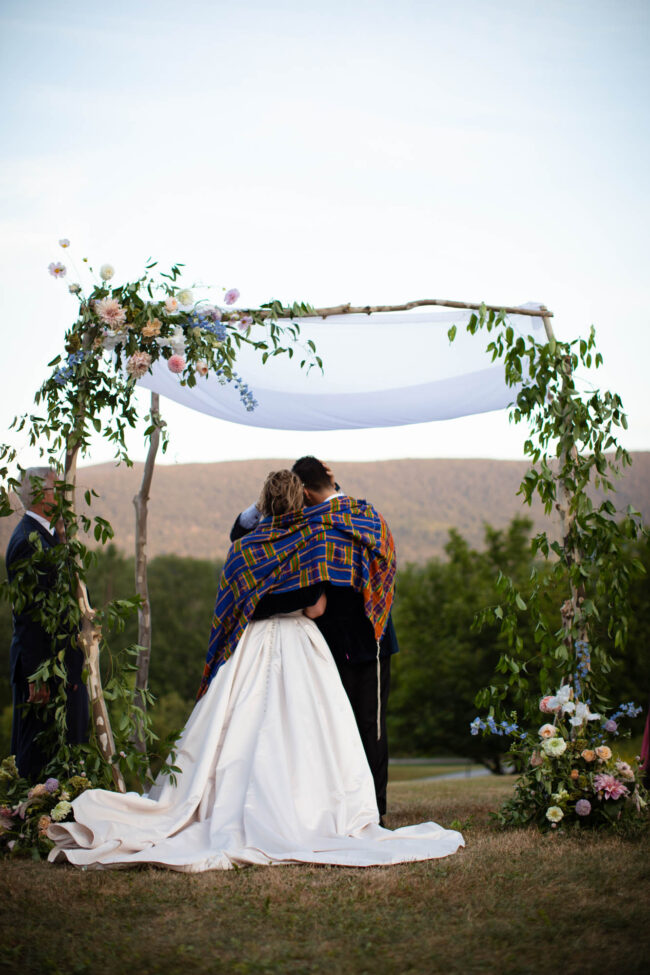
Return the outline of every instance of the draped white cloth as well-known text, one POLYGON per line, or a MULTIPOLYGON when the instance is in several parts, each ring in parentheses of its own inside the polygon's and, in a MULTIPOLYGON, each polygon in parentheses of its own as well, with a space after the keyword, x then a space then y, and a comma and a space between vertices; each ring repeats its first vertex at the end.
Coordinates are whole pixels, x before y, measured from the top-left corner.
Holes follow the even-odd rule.
MULTIPOLYGON (((159 360, 139 384, 200 412, 241 424, 286 430, 321 430, 381 427, 419 423, 502 409, 514 399, 515 391, 505 385, 503 363, 493 363, 485 350, 490 337, 483 333, 471 336, 464 330, 472 311, 465 310, 338 316, 300 319, 300 342, 304 347, 311 338, 323 362, 324 374, 317 367, 308 371, 299 368, 300 348, 292 357, 276 356, 262 365, 260 353, 245 345, 237 355, 237 370, 259 404, 253 412, 246 411, 233 384, 221 385, 216 376, 197 377, 197 385, 190 389, 159 360), (450 344, 447 331, 454 323, 458 329, 455 341, 450 344)), ((517 334, 525 335, 544 326, 541 317, 510 314, 509 321, 517 334)), ((250 338, 263 340, 266 328, 255 325, 250 338)), ((537 310, 537 303, 521 306, 537 310)))
POLYGON ((232 868, 237 865, 302 863, 370 866, 445 857, 465 844, 461 834, 429 822, 392 831, 380 828, 372 778, 349 703, 330 652, 315 623, 298 613, 249 624, 234 655, 224 664, 190 717, 179 742, 176 764, 182 769, 176 785, 161 775, 148 797, 89 789, 73 802, 75 822, 52 825, 47 833, 57 844, 49 859, 66 859, 75 865, 102 868, 149 863, 187 872, 232 868))

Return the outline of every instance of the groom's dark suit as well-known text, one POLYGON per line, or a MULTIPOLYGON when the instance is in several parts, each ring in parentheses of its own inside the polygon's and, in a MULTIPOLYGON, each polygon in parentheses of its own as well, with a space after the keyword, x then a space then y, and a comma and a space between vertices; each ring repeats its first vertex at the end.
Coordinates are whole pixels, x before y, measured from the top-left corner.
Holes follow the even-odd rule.
MULTIPOLYGON (((29 689, 28 679, 44 661, 51 657, 63 644, 55 641, 32 615, 32 608, 29 604, 13 615, 13 634, 10 652, 10 664, 14 706, 12 726, 11 747, 21 776, 31 779, 36 779, 51 757, 46 746, 34 740, 46 727, 47 708, 42 704, 27 704, 29 689)), ((68 742, 73 743, 87 741, 88 711, 88 695, 82 679, 83 655, 70 633, 66 646, 65 660, 68 678, 66 690, 68 742)), ((56 544, 55 537, 34 518, 27 513, 14 530, 7 549, 6 564, 9 581, 20 586, 21 570, 16 563, 33 559, 38 547, 30 538, 35 532, 45 552, 56 544)), ((38 580, 31 600, 44 597, 56 582, 56 569, 44 566, 38 572, 38 580)), ((65 620, 61 629, 65 633, 65 620)))
MULTIPOLYGON (((382 817, 386 811, 386 796, 388 773, 388 748, 386 724, 386 715, 390 681, 390 657, 399 650, 391 615, 380 643, 380 692, 381 712, 380 723, 381 735, 377 738, 377 646, 372 625, 365 614, 362 595, 351 588, 331 585, 327 583, 308 587, 310 591, 300 590, 304 597, 299 606, 313 604, 324 589, 327 595, 327 604, 324 614, 314 620, 328 644, 350 702, 373 777, 379 813, 382 817)), ((287 611, 282 599, 296 594, 264 596, 264 616, 287 611)), ((239 515, 231 529, 230 538, 232 543, 254 529, 243 527, 239 515)), ((299 608, 298 603, 291 603, 291 609, 299 608)))

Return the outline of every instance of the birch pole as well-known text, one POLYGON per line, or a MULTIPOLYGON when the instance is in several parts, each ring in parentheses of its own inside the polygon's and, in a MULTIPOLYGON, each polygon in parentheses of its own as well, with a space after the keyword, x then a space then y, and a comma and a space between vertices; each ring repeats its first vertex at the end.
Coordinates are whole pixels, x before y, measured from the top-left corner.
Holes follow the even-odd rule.
MULTIPOLYGON (((103 692, 99 662, 99 649, 102 629, 95 624, 96 611, 91 607, 86 587, 77 570, 75 574, 75 593, 81 616, 81 625, 78 642, 83 652, 88 672, 88 690, 94 727, 101 754, 107 763, 111 764, 113 780, 118 791, 125 792, 126 788, 124 779, 118 765, 112 762, 115 751, 115 744, 109 716, 103 692)), ((82 403, 76 428, 68 440, 66 455, 64 477, 68 498, 74 501, 77 461, 81 440, 81 428, 84 416, 84 408, 82 403)))
MULTIPOLYGON (((560 498, 556 504, 561 521, 563 546, 565 551, 568 569, 573 564, 579 564, 581 556, 571 538, 576 513, 571 511, 571 497, 565 478, 559 476, 560 498)), ((574 621, 579 614, 580 604, 584 598, 584 587, 575 585, 570 577, 571 596, 562 605, 560 609, 563 627, 566 633, 565 642, 569 651, 575 650, 572 630, 574 621)), ((550 319, 548 310, 541 305, 542 320, 549 343, 555 348, 556 340, 550 319)), ((568 393, 571 380, 571 362, 564 362, 562 381, 561 394, 568 393)), ((579 640, 585 641, 588 633, 584 619, 579 634, 579 640)), ((568 450, 573 459, 577 459, 577 449, 574 442, 568 450)), ((560 456, 560 463, 562 467, 566 464, 567 451, 563 450, 560 456)))
MULTIPOLYGON (((138 611, 138 640, 139 648, 137 666, 135 702, 139 708, 146 711, 146 699, 144 693, 147 688, 151 649, 151 611, 148 588, 147 567, 147 529, 148 501, 163 422, 159 410, 159 394, 152 392, 150 414, 152 429, 140 490, 133 498, 136 520, 135 528, 136 542, 135 573, 135 590, 141 601, 138 611)), ((133 742, 140 753, 146 754, 146 746, 143 723, 139 722, 138 731, 133 742)))
MULTIPOLYGON (((338 305, 312 309, 307 317, 316 317, 325 318, 338 315, 357 314, 369 315, 379 313, 411 310, 415 308, 432 306, 481 311, 491 311, 535 317, 540 317, 542 310, 511 306, 490 305, 478 303, 471 303, 448 299, 417 299, 407 302, 389 305, 372 305, 354 306, 349 302, 338 305)), ((256 313, 264 320, 281 311, 284 318, 292 318, 292 308, 279 306, 272 309, 267 308, 255 309, 256 313)), ((544 316, 549 319, 553 316, 553 312, 542 307, 544 316)), ((249 313, 254 310, 248 308, 249 313)), ((236 313, 241 315, 241 310, 236 313)))

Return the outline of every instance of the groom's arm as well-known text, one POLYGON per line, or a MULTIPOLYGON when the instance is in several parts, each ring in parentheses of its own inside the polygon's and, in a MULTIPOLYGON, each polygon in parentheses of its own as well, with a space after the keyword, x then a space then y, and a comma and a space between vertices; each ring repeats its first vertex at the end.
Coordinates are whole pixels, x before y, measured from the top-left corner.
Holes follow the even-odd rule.
POLYGON ((257 504, 253 504, 238 515, 231 529, 230 536, 231 543, 236 541, 251 532, 257 525, 262 517, 256 505, 257 504))

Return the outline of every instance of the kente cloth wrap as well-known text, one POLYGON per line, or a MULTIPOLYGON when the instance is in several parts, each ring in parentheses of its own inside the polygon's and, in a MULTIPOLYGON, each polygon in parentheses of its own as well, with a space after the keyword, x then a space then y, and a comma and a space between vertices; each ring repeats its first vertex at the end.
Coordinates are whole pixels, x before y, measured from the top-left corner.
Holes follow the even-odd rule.
POLYGON ((233 544, 228 554, 220 581, 205 667, 197 698, 202 697, 220 666, 232 655, 260 599, 270 592, 287 592, 320 582, 352 587, 363 595, 365 613, 373 626, 376 639, 381 639, 391 607, 396 566, 393 537, 384 519, 368 502, 343 496, 284 515, 263 519, 254 531, 233 544))

